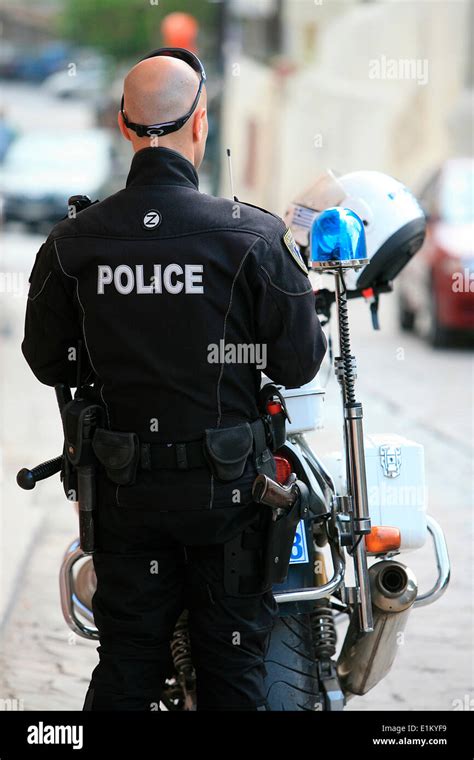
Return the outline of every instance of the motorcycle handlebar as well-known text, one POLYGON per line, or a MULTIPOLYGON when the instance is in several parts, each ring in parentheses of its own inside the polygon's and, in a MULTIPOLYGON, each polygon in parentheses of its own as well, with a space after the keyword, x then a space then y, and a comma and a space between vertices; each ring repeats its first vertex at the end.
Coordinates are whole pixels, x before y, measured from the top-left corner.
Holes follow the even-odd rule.
POLYGON ((34 488, 37 482, 52 476, 61 470, 63 461, 63 455, 47 461, 31 469, 24 468, 19 471, 16 478, 17 483, 23 490, 30 490, 34 488))
MULTIPOLYGON (((335 302, 335 291, 324 288, 314 291, 315 299, 315 308, 317 313, 322 315, 329 319, 331 312, 331 307, 335 302)), ((372 291, 373 296, 377 297, 380 294, 393 292, 393 286, 391 281, 383 284, 377 285, 367 289, 362 290, 358 289, 354 290, 347 290, 346 295, 348 300, 368 297, 368 291, 372 291)))

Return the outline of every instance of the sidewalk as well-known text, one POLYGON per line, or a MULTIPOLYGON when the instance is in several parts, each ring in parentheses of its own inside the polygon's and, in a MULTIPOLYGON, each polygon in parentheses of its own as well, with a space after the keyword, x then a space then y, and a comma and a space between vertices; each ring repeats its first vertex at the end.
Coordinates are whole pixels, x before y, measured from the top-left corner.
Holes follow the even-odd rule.
POLYGON ((60 498, 51 511, 51 517, 43 522, 35 548, 16 596, 15 605, 6 623, 0 643, 0 710, 1 700, 16 699, 23 710, 81 710, 92 670, 98 662, 97 648, 98 642, 82 639, 69 630, 62 616, 60 605, 58 576, 63 553, 77 534, 77 520, 73 507, 60 498))

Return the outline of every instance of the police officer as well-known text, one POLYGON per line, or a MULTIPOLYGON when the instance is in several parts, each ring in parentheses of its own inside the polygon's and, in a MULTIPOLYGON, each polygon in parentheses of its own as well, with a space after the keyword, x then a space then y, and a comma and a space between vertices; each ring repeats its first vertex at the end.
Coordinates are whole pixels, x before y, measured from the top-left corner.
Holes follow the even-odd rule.
POLYGON ((265 508, 252 503, 251 491, 263 445, 256 431, 261 369, 275 382, 294 388, 310 381, 318 371, 327 345, 315 313, 313 292, 299 250, 281 219, 256 207, 199 192, 197 170, 203 159, 207 134, 205 75, 201 62, 188 51, 161 48, 140 61, 126 76, 118 127, 135 150, 125 189, 57 224, 38 253, 30 279, 23 354, 39 381, 48 385, 67 383, 76 387, 77 359, 73 349, 82 343, 81 383, 90 384, 104 409, 104 430, 134 435, 139 451, 133 476, 125 484, 110 477, 110 470, 100 469, 93 560, 98 583, 92 608, 100 636, 99 663, 94 670, 84 705, 85 710, 151 710, 159 703, 163 682, 170 674, 170 644, 178 617, 187 608, 192 658, 196 673, 198 710, 265 710, 264 657, 277 610, 270 588, 262 582, 261 560, 266 525, 265 508), (248 431, 253 424, 251 447, 239 434, 248 431))

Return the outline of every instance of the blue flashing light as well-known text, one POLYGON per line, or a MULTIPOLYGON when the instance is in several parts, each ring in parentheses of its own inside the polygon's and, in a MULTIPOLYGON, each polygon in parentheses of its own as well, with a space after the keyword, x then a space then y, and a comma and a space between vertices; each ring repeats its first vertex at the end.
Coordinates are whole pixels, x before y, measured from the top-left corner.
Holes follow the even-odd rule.
POLYGON ((362 221, 356 213, 349 209, 335 207, 326 210, 313 220, 311 231, 311 263, 313 267, 330 269, 337 268, 357 268, 368 262, 364 225, 362 221))

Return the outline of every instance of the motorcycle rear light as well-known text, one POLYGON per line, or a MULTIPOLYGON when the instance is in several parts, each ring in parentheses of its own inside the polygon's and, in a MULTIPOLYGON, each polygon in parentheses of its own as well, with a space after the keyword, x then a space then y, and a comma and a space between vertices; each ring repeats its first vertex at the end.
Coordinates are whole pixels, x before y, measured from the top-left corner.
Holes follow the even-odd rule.
POLYGON ((267 410, 270 415, 275 415, 281 413, 282 409, 282 405, 278 402, 269 402, 267 405, 267 410))
POLYGON ((286 483, 292 471, 290 463, 285 457, 279 456, 275 456, 276 470, 276 479, 278 483, 282 484, 286 483))
POLYGON ((366 549, 369 554, 382 554, 399 549, 401 544, 401 536, 400 531, 398 528, 386 526, 373 526, 369 535, 365 536, 366 549))

